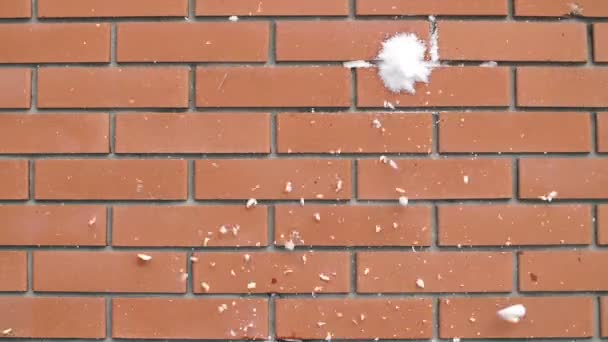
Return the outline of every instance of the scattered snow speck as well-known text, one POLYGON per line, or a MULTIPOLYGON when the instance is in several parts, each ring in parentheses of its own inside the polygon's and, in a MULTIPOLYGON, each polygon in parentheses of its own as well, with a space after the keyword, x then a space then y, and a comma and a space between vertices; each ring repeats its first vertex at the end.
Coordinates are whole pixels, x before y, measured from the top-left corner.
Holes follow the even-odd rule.
POLYGON ((291 193, 293 190, 293 186, 291 182, 289 180, 285 185, 284 192, 289 193, 291 193))
POLYGON ((580 15, 583 13, 583 9, 579 4, 575 3, 571 3, 569 4, 570 10, 569 14, 572 15, 577 16, 575 15, 580 15))
POLYGON ((376 233, 380 233, 382 230, 381 226, 380 225, 376 225, 375 227, 375 231, 376 233))
POLYGON ((409 201, 408 197, 404 196, 400 196, 399 199, 399 204, 402 206, 407 206, 409 202, 409 201))
POLYGON ((254 282, 250 282, 247 284, 247 288, 250 289, 255 289, 256 287, 256 283, 254 282))
POLYGON ((232 337, 235 337, 236 336, 236 332, 235 331, 231 329, 229 332, 232 337))
POLYGON ((13 331, 13 329, 12 328, 9 328, 2 330, 2 335, 6 336, 10 335, 13 331))
POLYGON ((322 327, 326 325, 326 322, 319 321, 318 323, 317 321, 317 326, 320 327, 322 327))
POLYGON ((397 187, 396 186, 395 191, 402 194, 405 193, 405 190, 401 188, 397 187))
POLYGON ((471 323, 475 323, 476 322, 476 318, 474 317, 470 317, 469 320, 471 323))
POLYGON ((320 213, 314 213, 313 215, 314 219, 316 222, 320 222, 321 220, 321 218, 320 213))
POLYGON ((205 292, 209 292, 210 291, 210 287, 208 283, 204 282, 201 282, 201 286, 205 292))
POLYGON ((303 206, 305 205, 305 199, 304 198, 300 198, 300 205, 303 206))
POLYGON ((327 275, 323 273, 321 273, 320 275, 319 273, 319 278, 324 281, 327 282, 331 281, 330 280, 330 277, 327 275))
POLYGON ((248 200, 246 204, 246 208, 249 208, 247 209, 257 206, 258 203, 256 199, 252 198, 248 200))
POLYGON ((94 216, 88 221, 88 226, 91 227, 96 223, 97 218, 98 217, 94 216))
POLYGON ((137 254, 137 256, 140 260, 144 261, 148 261, 152 260, 152 256, 145 254, 137 254))
POLYGON ((251 259, 251 255, 249 254, 245 254, 244 257, 245 262, 249 262, 251 259))
POLYGON ((349 61, 343 62, 343 66, 346 68, 370 68, 374 66, 374 65, 366 61, 362 60, 357 60, 353 61, 349 61))
POLYGON ((235 22, 239 20, 239 17, 235 15, 233 15, 229 17, 228 20, 232 22, 235 22))
POLYGON ((415 83, 418 82, 428 83, 434 64, 425 60, 426 46, 415 34, 407 33, 400 33, 390 38, 382 43, 382 49, 377 58, 379 60, 378 67, 379 75, 385 86, 387 88, 394 93, 405 91, 411 94, 415 94, 415 83))
POLYGON ((222 304, 218 306, 218 312, 221 313, 222 313, 228 309, 228 308, 227 304, 222 304))
POLYGON ((331 341, 332 339, 332 334, 331 332, 327 332, 327 334, 325 340, 327 341, 331 341))
POLYGON ((461 339, 457 337, 456 337, 451 341, 456 342, 461 342, 461 339))
POLYGON ((203 246, 205 246, 206 247, 211 239, 209 237, 205 237, 203 241, 203 246))
POLYGON ((285 242, 285 248, 288 250, 294 250, 295 248, 295 242, 294 244, 293 240, 290 240, 285 242))
POLYGON ((516 304, 500 310, 497 313, 500 318, 505 321, 512 323, 517 323, 525 316, 526 312, 526 308, 521 304, 516 304))
POLYGON ((222 235, 223 233, 223 235, 228 233, 228 229, 227 229, 226 225, 222 225, 221 227, 220 225, 219 231, 222 235))
POLYGON ((368 275, 370 273, 370 269, 369 268, 365 268, 364 271, 364 275, 368 275))
POLYGON ((336 185, 336 187, 335 192, 338 193, 343 189, 343 181, 342 179, 338 179, 336 185))
POLYGON ((395 106, 390 102, 385 100, 383 104, 384 108, 388 108, 394 110, 395 108, 395 106))
POLYGON ((556 191, 552 191, 546 195, 539 196, 538 198, 544 201, 551 202, 552 202, 553 199, 557 197, 558 193, 556 191))
POLYGON ((199 261, 199 258, 194 256, 191 256, 190 258, 190 262, 191 260, 194 264, 195 263, 199 261))
POLYGON ((307 260, 307 259, 306 255, 302 255, 301 260, 302 258, 303 263, 306 264, 307 260))
POLYGON ((469 184, 469 177, 468 175, 464 175, 463 178, 463 180, 465 184, 469 184))
POLYGON ((484 62, 479 65, 481 67, 485 67, 490 68, 497 67, 497 63, 494 61, 487 61, 489 62, 484 62))
POLYGON ((420 279, 421 278, 418 278, 415 283, 418 288, 423 289, 425 288, 425 284, 424 280, 420 279))
POLYGON ((382 128, 382 124, 379 119, 375 118, 372 121, 372 127, 378 129, 382 128))

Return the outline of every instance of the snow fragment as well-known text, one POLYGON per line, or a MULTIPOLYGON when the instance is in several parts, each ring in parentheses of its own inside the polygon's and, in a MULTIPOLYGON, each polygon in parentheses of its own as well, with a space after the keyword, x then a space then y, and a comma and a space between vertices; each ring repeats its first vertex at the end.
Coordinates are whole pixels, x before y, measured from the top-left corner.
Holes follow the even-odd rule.
POLYGON ((326 322, 319 321, 318 323, 317 321, 317 326, 320 327, 322 327, 326 325, 326 322))
POLYGON ((397 187, 396 189, 395 187, 395 191, 402 194, 405 193, 405 190, 401 188, 397 187))
POLYGON ((474 317, 470 317, 469 320, 471 323, 475 323, 476 322, 476 318, 474 317))
POLYGON ((425 288, 425 283, 423 279, 419 278, 418 278, 415 283, 418 288, 423 289, 425 288))
POLYGON ((204 282, 201 282, 201 286, 205 292, 209 292, 210 291, 210 287, 208 283, 204 282))
POLYGON ((228 308, 227 304, 222 304, 218 306, 218 312, 221 313, 222 313, 228 309, 228 308))
POLYGON ((248 200, 246 204, 246 208, 249 208, 247 209, 257 206, 258 203, 256 199, 252 198, 248 200))
POLYGON ((286 182, 284 190, 285 193, 291 193, 293 190, 292 182, 288 181, 289 182, 286 182))
POLYGON ((320 213, 316 212, 318 213, 314 213, 313 215, 314 219, 316 222, 320 222, 321 220, 320 213))
POLYGON ((245 262, 249 262, 251 259, 251 255, 249 254, 245 254, 244 257, 245 262))
POLYGON ((395 106, 390 102, 385 100, 383 104, 384 108, 388 108, 394 110, 395 110, 395 106))
POLYGON ((190 258, 190 262, 191 260, 194 264, 195 263, 199 261, 199 258, 194 256, 191 256, 190 258))
POLYGON ((552 191, 546 195, 539 196, 538 198, 545 201, 550 202, 556 197, 557 197, 558 193, 556 191, 552 191))
POLYGON ((7 336, 11 334, 12 332, 13 334, 13 330, 12 328, 9 328, 2 330, 2 334, 3 336, 7 336))
POLYGON ((376 233, 380 233, 382 230, 381 226, 380 225, 376 225, 375 227, 375 231, 376 233))
POLYGON ((91 227, 96 223, 97 218, 98 217, 94 216, 88 221, 88 226, 91 227))
POLYGON ((425 60, 426 46, 415 34, 409 33, 400 33, 390 38, 382 43, 382 48, 377 58, 379 60, 378 67, 379 75, 385 86, 387 88, 394 93, 405 91, 411 94, 415 94, 415 83, 418 82, 428 83, 434 64, 425 60))
POLYGON ((233 15, 229 17, 228 20, 232 22, 235 22, 239 20, 239 17, 235 15, 233 15))
POLYGON ((295 242, 294 244, 293 240, 290 240, 285 242, 285 248, 288 250, 294 250, 295 248, 295 242))
POLYGON ((469 184, 469 177, 468 175, 464 175, 463 178, 463 180, 465 184, 469 184))
POLYGON ((303 206, 305 205, 305 199, 304 198, 300 198, 300 205, 303 206))
POLYGON ((338 179, 336 185, 336 187, 335 192, 338 193, 343 189, 343 181, 342 179, 338 179))
POLYGON ((374 66, 374 65, 366 61, 362 60, 356 60, 352 61, 349 61, 343 62, 343 66, 346 68, 370 68, 374 66))
POLYGON ((365 268, 364 271, 364 275, 368 275, 370 273, 370 269, 369 268, 365 268))
POLYGON ((451 341, 456 342, 461 342, 461 339, 457 337, 456 337, 451 341))
POLYGON ((203 246, 205 246, 205 248, 208 244, 210 240, 210 238, 206 237, 205 237, 203 242, 203 246))
POLYGON ((400 196, 399 199, 399 204, 402 206, 407 206, 409 202, 409 201, 408 197, 404 196, 400 196))
POLYGON ((525 316, 526 312, 526 308, 521 304, 516 304, 500 310, 497 313, 500 318, 505 321, 512 323, 517 323, 525 316))
POLYGON ((378 129, 382 128, 382 124, 379 119, 375 118, 372 121, 372 127, 378 129))
POLYGON ((479 65, 480 67, 484 67, 489 68, 497 67, 497 63, 494 61, 486 61, 488 62, 484 62, 479 65))
POLYGON ((570 10, 569 14, 574 16, 581 15, 582 15, 583 11, 583 8, 577 3, 570 3, 569 6, 570 10))
POLYGON ((307 260, 307 259, 306 255, 302 255, 301 260, 302 258, 303 263, 306 264, 307 260))
POLYGON ((140 260, 148 262, 146 261, 148 261, 152 260, 152 256, 146 254, 140 253, 141 254, 137 254, 137 256, 140 260))
POLYGON ((332 336, 333 337, 331 332, 327 332, 327 334, 325 340, 329 342, 330 341, 332 340, 332 336))
POLYGON ((256 287, 256 283, 254 282, 250 282, 247 284, 247 288, 251 290, 251 289, 255 289, 256 287))
POLYGON ((319 278, 324 281, 327 282, 331 281, 330 280, 330 277, 327 275, 323 273, 321 273, 320 275, 319 273, 319 278))
POLYGON ((235 337, 236 336, 236 332, 235 331, 231 329, 229 332, 232 337, 235 337))
POLYGON ((227 234, 228 233, 228 229, 227 229, 226 225, 221 225, 219 229, 219 232, 223 235, 227 234))

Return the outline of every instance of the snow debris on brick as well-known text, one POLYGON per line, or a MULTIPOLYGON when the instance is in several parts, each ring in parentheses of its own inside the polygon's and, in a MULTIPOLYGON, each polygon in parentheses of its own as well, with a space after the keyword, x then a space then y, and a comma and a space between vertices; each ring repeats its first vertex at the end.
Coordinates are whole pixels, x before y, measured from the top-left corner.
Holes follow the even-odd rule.
POLYGON ((201 282, 201 286, 205 292, 209 292, 210 290, 210 286, 209 284, 205 282, 201 282))
POLYGON ((145 254, 139 253, 141 254, 137 254, 137 256, 140 260, 148 262, 146 261, 148 261, 152 260, 152 256, 145 254))
POLYGON ((300 205, 303 206, 305 205, 305 199, 304 198, 300 198, 300 205))
POLYGON ((399 204, 402 206, 407 206, 409 202, 409 201, 408 197, 404 196, 400 196, 399 199, 399 204))
POLYGON ((362 60, 354 60, 356 61, 351 61, 343 62, 343 66, 346 68, 352 69, 353 68, 369 68, 374 67, 374 65, 366 61, 362 60))
POLYGON ((244 261, 247 263, 251 261, 251 255, 249 254, 245 254, 244 257, 244 261))
POLYGON ((8 335, 12 334, 13 330, 12 328, 8 328, 3 330, 2 331, 2 335, 4 336, 8 336, 8 335))
POLYGON ((324 281, 327 282, 331 281, 330 280, 330 278, 327 274, 321 273, 320 275, 319 273, 319 278, 324 281))
POLYGON ((327 332, 327 334, 325 340, 329 342, 330 341, 331 341, 333 336, 331 332, 327 332))
POLYGON ((295 242, 294 244, 293 240, 288 240, 290 241, 286 241, 284 245, 287 250, 294 250, 295 248, 295 242))
POLYGON ((469 182, 470 180, 468 175, 464 175, 463 177, 463 181, 465 184, 469 184, 469 182))
POLYGON ((258 203, 256 199, 252 198, 248 200, 246 204, 246 208, 249 208, 247 209, 257 206, 258 203))
POLYGON ((321 218, 320 213, 316 212, 318 213, 314 213, 313 216, 313 217, 316 222, 320 222, 321 220, 321 218))
POLYGON ((570 10, 569 14, 575 16, 582 15, 583 11, 583 8, 577 3, 570 3, 569 6, 570 10))
POLYGON ((239 17, 235 15, 233 15, 229 17, 228 20, 232 22, 235 22, 239 20, 239 17))
POLYGON ((302 256, 301 258, 303 263, 306 264, 307 260, 307 256, 306 255, 302 255, 302 256))
POLYGON ((418 278, 415 283, 418 288, 423 289, 425 288, 425 283, 423 279, 419 278, 418 278))
POLYGON ((370 271, 370 269, 369 268, 365 268, 364 271, 364 275, 369 275, 370 271))
POLYGON ((372 121, 372 127, 378 129, 382 128, 382 124, 378 118, 374 118, 372 121))
POLYGON ((227 229, 226 225, 221 225, 219 229, 219 232, 223 235, 227 234, 228 233, 228 229, 227 229))
POLYGON ((97 218, 98 217, 94 216, 88 221, 88 226, 91 227, 96 223, 97 218))
POLYGON ((394 110, 395 110, 395 106, 390 102, 385 100, 383 106, 385 107, 383 108, 388 108, 394 110))
POLYGON ((194 262, 192 263, 197 263, 199 260, 199 258, 194 256, 191 256, 190 259, 190 261, 194 262))
POLYGON ((221 313, 222 313, 228 309, 228 308, 227 304, 222 304, 218 306, 218 312, 221 313))
POLYGON ((322 327, 326 325, 326 322, 319 321, 318 323, 317 321, 317 326, 320 327, 322 327))
POLYGON ((478 66, 483 67, 485 67, 492 68, 497 66, 497 63, 494 61, 489 61, 487 62, 482 63, 478 66))
POLYGON ((292 182, 288 181, 289 182, 286 182, 284 190, 285 193, 291 193, 293 191, 293 187, 292 182))
POLYGON ((343 180, 339 178, 338 178, 336 183, 336 187, 335 192, 338 193, 343 189, 343 180))
POLYGON ((557 197, 558 193, 556 191, 552 191, 546 195, 542 195, 538 197, 540 199, 544 201, 551 202, 552 202, 553 199, 557 197))
POLYGON ((500 310, 497 313, 500 318, 505 321, 512 323, 517 323, 525 316, 526 312, 526 308, 521 304, 516 304, 500 310))
POLYGON ((436 25, 436 17, 432 15, 428 17, 431 25, 431 34, 429 44, 429 53, 431 61, 434 65, 439 65, 439 50, 438 46, 439 36, 438 31, 436 25))
POLYGON ((255 289, 257 285, 256 286, 256 282, 250 282, 247 284, 247 288, 251 290, 251 289, 255 289))
POLYGON ((398 169, 398 165, 397 164, 394 160, 390 159, 383 155, 379 157, 379 159, 382 163, 387 164, 392 168, 394 169, 398 169))

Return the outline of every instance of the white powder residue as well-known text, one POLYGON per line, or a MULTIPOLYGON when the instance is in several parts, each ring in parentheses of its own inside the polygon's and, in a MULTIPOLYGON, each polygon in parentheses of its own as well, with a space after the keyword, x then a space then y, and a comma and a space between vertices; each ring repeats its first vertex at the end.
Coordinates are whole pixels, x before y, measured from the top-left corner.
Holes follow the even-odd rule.
POLYGON ((377 58, 379 60, 378 65, 379 75, 387 89, 394 93, 405 91, 411 94, 415 94, 415 83, 418 82, 428 83, 430 75, 433 69, 434 63, 425 60, 426 46, 415 34, 407 33, 400 33, 390 38, 382 43, 382 49, 377 58))
POLYGON ((366 61, 362 60, 354 60, 356 61, 351 61, 343 62, 343 66, 346 68, 370 68, 374 66, 374 65, 366 61))

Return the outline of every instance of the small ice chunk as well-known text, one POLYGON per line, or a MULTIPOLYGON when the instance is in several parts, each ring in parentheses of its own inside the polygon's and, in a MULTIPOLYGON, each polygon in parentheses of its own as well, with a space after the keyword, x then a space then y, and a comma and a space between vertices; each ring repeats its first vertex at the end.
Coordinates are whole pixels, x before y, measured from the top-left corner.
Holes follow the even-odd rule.
POLYGON ((239 20, 239 17, 235 15, 233 15, 229 17, 228 20, 232 22, 235 22, 239 20))
POLYGON ((152 260, 152 256, 146 254, 140 253, 141 254, 137 254, 137 256, 140 260, 148 262, 146 261, 148 261, 152 260))
POLYGON ((352 61, 349 61, 343 62, 343 66, 346 68, 370 68, 374 66, 374 65, 366 61, 362 60, 356 60, 352 61))
POLYGON ((256 287, 256 282, 249 282, 247 286, 247 288, 251 290, 251 289, 255 289, 256 287))
POLYGON ((407 206, 409 202, 409 201, 408 197, 404 196, 400 196, 399 199, 399 204, 402 206, 407 206))
POLYGON ((521 304, 516 304, 500 310, 497 313, 500 318, 505 321, 512 323, 518 323, 526 314, 526 308, 521 304))
POLYGON ((247 209, 257 206, 258 203, 256 199, 252 198, 248 200, 246 204, 246 208, 249 208, 247 209))
POLYGON ((484 62, 479 65, 480 67, 484 67, 489 68, 497 67, 497 62, 493 61, 486 61, 488 62, 484 62))
POLYGON ((423 279, 419 278, 418 278, 415 283, 418 288, 423 289, 425 288, 425 283, 423 279))
POLYGON ((540 199, 544 201, 551 202, 556 196, 557 198, 558 193, 556 191, 552 191, 546 195, 542 195, 538 197, 540 199))
POLYGON ((327 274, 321 273, 320 275, 319 273, 319 278, 324 281, 327 282, 331 281, 330 280, 330 278, 327 274))

